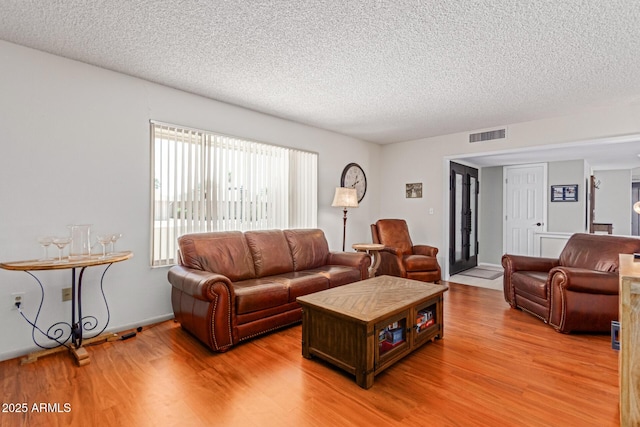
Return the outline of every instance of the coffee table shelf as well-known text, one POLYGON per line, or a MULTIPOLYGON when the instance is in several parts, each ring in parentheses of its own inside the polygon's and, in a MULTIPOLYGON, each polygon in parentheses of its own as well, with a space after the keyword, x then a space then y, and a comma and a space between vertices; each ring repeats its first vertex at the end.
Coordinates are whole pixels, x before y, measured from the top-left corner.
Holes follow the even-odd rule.
POLYGON ((372 387, 375 376, 427 342, 444 337, 443 306, 443 295, 448 286, 388 276, 381 276, 297 298, 303 309, 302 353, 305 358, 319 357, 355 376, 357 384, 366 389, 372 387))

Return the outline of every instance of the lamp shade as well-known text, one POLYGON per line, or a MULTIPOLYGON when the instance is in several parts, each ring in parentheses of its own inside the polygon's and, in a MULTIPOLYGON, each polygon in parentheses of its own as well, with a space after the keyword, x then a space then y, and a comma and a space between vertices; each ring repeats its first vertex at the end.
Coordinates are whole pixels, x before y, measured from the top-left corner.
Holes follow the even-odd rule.
POLYGON ((344 207, 342 208, 358 207, 357 192, 355 188, 337 187, 335 193, 333 201, 331 206, 334 207, 344 207))
POLYGON ((639 201, 635 203, 634 202, 633 209, 636 213, 640 214, 640 201, 639 201))

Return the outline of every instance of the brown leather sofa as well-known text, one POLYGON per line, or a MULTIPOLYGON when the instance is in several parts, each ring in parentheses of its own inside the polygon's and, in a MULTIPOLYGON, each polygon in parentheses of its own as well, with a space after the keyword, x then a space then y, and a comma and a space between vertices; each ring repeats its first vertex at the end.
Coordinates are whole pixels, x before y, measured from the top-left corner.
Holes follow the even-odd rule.
POLYGON ((368 277, 368 269, 371 263, 369 255, 362 253, 330 252, 323 231, 318 229, 297 229, 293 230, 234 231, 202 233, 183 235, 178 240, 181 258, 180 264, 171 268, 168 273, 168 279, 172 286, 172 304, 176 320, 188 331, 215 351, 226 351, 233 345, 261 334, 301 321, 301 308, 296 301, 296 297, 361 280, 368 277))
POLYGON ((505 254, 502 258, 502 264, 504 268, 504 298, 514 308, 518 308, 540 318, 560 332, 609 332, 611 327, 611 321, 618 319, 618 299, 619 283, 618 270, 620 253, 628 254, 640 251, 640 239, 619 236, 586 234, 574 234, 568 241, 558 259, 522 256, 505 254))
POLYGON ((428 282, 440 283, 441 277, 441 270, 437 258, 438 248, 426 245, 413 245, 409 233, 406 221, 401 219, 380 219, 375 224, 371 224, 372 242, 385 245, 384 249, 379 252, 381 259, 376 275, 389 275, 428 282))

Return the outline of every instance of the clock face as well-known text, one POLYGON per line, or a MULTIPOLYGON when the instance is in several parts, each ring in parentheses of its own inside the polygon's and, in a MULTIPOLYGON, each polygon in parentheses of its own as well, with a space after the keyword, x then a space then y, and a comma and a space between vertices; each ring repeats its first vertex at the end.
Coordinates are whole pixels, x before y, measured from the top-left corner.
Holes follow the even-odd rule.
POLYGON ((367 188, 367 183, 366 176, 362 168, 358 164, 354 163, 349 163, 343 171, 341 179, 341 187, 355 188, 357 193, 358 203, 362 200, 366 192, 367 188))

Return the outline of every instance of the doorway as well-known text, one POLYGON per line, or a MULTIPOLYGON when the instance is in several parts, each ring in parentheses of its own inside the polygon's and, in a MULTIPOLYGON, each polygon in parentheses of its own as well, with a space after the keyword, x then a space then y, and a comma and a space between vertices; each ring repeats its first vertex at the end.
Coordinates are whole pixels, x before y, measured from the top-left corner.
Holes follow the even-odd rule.
POLYGON ((449 274, 452 275, 477 266, 478 244, 477 235, 478 217, 477 213, 479 188, 478 179, 478 169, 451 162, 450 167, 450 211, 449 274))

